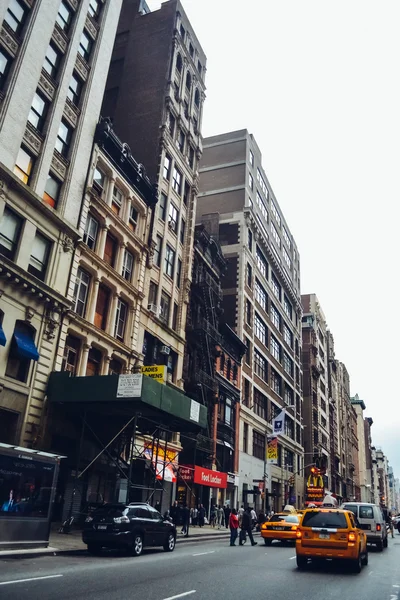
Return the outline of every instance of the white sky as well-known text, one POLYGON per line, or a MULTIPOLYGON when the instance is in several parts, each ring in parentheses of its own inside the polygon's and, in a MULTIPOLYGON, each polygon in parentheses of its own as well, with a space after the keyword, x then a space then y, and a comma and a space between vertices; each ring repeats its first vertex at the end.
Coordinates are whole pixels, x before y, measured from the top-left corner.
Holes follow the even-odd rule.
MULTIPOLYGON (((400 50, 400 5, 399 1, 339 0, 332 2, 312 0, 183 0, 184 7, 207 56, 207 97, 204 114, 203 136, 244 128, 253 133, 263 155, 263 166, 298 245, 301 259, 301 293, 316 293, 335 339, 336 357, 346 364, 351 380, 351 395, 358 393, 368 406, 365 415, 373 418, 373 442, 384 449, 396 475, 400 477, 400 446, 397 441, 400 427, 399 395, 396 380, 400 326, 396 310, 400 277, 398 273, 398 230, 400 107, 399 62, 400 50)), ((151 10, 160 7, 160 0, 147 0, 151 10)))

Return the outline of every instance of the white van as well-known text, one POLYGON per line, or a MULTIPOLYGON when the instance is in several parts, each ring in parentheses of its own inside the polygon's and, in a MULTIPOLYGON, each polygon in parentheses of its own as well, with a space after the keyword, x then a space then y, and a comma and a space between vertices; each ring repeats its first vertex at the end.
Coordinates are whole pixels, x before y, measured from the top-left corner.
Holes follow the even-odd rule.
POLYGON ((381 551, 388 546, 387 530, 384 516, 379 506, 375 504, 358 502, 346 502, 341 505, 341 509, 349 510, 353 512, 357 519, 361 529, 365 530, 367 537, 367 543, 371 544, 375 544, 378 550, 381 551))

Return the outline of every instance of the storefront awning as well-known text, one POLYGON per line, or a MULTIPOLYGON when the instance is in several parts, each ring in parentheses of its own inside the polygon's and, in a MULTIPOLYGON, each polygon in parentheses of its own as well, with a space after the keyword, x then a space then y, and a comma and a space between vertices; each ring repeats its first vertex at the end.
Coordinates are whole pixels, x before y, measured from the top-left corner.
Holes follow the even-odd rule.
POLYGON ((0 324, 0 346, 5 346, 6 344, 6 337, 3 329, 0 324))
POLYGON ((170 386, 161 383, 145 375, 136 375, 137 383, 129 381, 130 376, 120 375, 74 377, 66 372, 50 374, 47 393, 50 401, 54 403, 61 403, 72 410, 76 409, 89 411, 110 416, 117 415, 127 417, 132 416, 136 413, 159 422, 174 431, 198 432, 207 427, 207 408, 170 386))
POLYGON ((32 338, 25 334, 21 332, 15 331, 13 338, 16 344, 18 353, 20 357, 36 361, 39 359, 39 354, 35 344, 32 338))

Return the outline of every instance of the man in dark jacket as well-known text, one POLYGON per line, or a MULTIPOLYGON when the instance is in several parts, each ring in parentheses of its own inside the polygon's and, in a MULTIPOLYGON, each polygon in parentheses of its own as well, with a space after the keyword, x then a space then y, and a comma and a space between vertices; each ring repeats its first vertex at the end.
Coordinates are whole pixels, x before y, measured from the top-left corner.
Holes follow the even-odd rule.
POLYGON ((228 505, 225 505, 224 509, 225 523, 226 529, 228 529, 229 525, 229 519, 231 511, 231 510, 228 505))
MULTIPOLYGON (((253 536, 252 531, 252 527, 251 510, 248 506, 244 512, 242 518, 241 528, 243 532, 247 533, 251 542, 252 547, 253 546, 257 545, 257 542, 255 542, 253 536)), ((239 540, 239 545, 243 545, 243 540, 239 540)))

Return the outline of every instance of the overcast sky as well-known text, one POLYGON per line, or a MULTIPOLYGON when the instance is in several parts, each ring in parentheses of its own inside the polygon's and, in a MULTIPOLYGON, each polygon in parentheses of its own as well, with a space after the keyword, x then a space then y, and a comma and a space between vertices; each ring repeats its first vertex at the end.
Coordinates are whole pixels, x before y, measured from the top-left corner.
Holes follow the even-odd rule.
MULTIPOLYGON (((263 154, 263 166, 301 252, 301 293, 316 293, 335 339, 336 357, 345 363, 350 375, 352 396, 357 392, 367 405, 365 415, 373 418, 373 442, 384 449, 396 474, 400 478, 400 414, 397 384, 399 331, 397 308, 400 277, 398 266, 399 212, 399 187, 400 93, 399 74, 400 38, 399 33, 400 5, 398 1, 338 0, 329 3, 318 0, 183 0, 184 7, 207 56, 207 94, 203 125, 204 137, 246 127, 253 134, 263 154)), ((160 0, 149 0, 150 9, 159 8, 160 0)))

